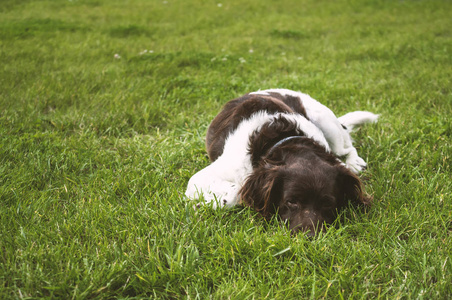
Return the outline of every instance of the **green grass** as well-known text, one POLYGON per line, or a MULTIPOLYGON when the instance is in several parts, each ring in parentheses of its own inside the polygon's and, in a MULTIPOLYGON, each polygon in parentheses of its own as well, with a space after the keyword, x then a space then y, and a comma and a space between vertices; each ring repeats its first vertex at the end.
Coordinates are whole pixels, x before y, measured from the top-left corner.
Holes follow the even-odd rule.
POLYGON ((159 1, 49 0, 35 1, 2 0, 0 10, 0 299, 70 298, 79 299, 105 298, 324 299, 449 299, 452 294, 452 187, 451 176, 452 52, 451 1, 421 1, 346 0, 334 1, 238 1, 178 0, 159 1), (359 153, 370 164, 365 174, 367 191, 374 196, 374 205, 367 213, 348 209, 327 232, 312 240, 301 234, 293 238, 277 220, 266 222, 249 209, 213 210, 207 206, 195 211, 182 197, 189 177, 209 163, 203 146, 207 125, 226 101, 253 90, 276 87, 300 90, 325 103, 339 115, 352 110, 369 110, 382 115, 379 124, 361 128, 354 136, 359 153))

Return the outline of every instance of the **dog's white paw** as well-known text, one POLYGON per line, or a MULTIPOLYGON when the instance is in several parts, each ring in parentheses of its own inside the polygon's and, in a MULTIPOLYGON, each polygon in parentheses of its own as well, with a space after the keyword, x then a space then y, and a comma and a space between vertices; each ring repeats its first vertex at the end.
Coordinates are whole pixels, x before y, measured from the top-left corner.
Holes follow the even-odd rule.
POLYGON ((221 207, 231 207, 236 205, 238 201, 238 186, 234 183, 229 182, 225 181, 220 181, 222 182, 215 182, 215 183, 211 188, 211 193, 214 197, 216 200, 217 204, 221 207))
POLYGON ((365 161, 360 157, 356 155, 350 155, 346 160, 346 165, 350 170, 356 174, 358 174, 364 170, 365 170, 367 165, 365 161))
POLYGON ((192 178, 189 182, 187 189, 185 193, 186 197, 192 200, 200 199, 204 202, 200 204, 211 203, 214 209, 225 206, 230 207, 236 205, 238 201, 238 196, 239 188, 237 184, 227 181, 211 178, 203 178, 200 180, 196 180, 201 178, 192 178))

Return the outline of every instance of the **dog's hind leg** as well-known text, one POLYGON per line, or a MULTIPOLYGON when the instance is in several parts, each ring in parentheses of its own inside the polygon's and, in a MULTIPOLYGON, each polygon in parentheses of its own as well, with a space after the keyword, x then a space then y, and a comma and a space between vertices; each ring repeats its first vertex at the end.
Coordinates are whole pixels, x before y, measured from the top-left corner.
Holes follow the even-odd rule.
POLYGON ((345 159, 345 163, 348 168, 355 173, 358 173, 365 169, 366 163, 360 156, 359 158, 356 148, 352 145, 352 140, 349 133, 342 125, 337 118, 333 116, 324 116, 320 118, 312 119, 311 120, 323 133, 330 147, 332 152, 339 157, 343 157, 345 159))

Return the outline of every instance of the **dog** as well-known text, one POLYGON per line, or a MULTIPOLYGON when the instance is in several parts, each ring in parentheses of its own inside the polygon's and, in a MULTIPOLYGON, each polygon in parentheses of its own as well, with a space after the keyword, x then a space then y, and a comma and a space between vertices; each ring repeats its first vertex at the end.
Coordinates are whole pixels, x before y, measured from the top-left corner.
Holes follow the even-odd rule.
POLYGON ((272 89, 249 93, 228 102, 214 119, 207 130, 206 147, 211 164, 194 175, 190 178, 185 194, 188 199, 202 199, 207 203, 211 202, 214 208, 241 205, 252 207, 264 217, 269 218, 276 214, 287 224, 292 233, 302 231, 313 236, 335 220, 337 212, 349 204, 369 206, 372 199, 364 193, 362 181, 356 175, 366 168, 366 162, 357 154, 357 150, 353 147, 350 133, 356 125, 377 122, 378 115, 364 111, 356 111, 337 118, 331 110, 306 94, 285 89, 272 89))

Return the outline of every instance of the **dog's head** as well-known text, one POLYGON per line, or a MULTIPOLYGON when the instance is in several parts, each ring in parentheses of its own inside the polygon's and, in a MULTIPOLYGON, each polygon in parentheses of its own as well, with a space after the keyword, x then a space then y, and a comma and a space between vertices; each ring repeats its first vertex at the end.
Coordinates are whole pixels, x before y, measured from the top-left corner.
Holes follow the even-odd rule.
POLYGON ((253 207, 265 217, 270 217, 277 213, 282 220, 287 222, 292 232, 305 231, 310 235, 314 235, 324 228, 324 224, 332 223, 336 217, 338 211, 350 202, 357 205, 369 205, 370 199, 364 195, 360 179, 341 164, 333 156, 326 153, 310 151, 292 151, 280 153, 279 162, 264 160, 247 179, 240 193, 243 204, 253 207))

